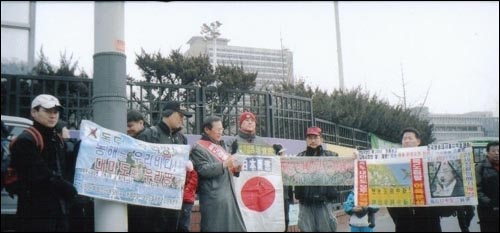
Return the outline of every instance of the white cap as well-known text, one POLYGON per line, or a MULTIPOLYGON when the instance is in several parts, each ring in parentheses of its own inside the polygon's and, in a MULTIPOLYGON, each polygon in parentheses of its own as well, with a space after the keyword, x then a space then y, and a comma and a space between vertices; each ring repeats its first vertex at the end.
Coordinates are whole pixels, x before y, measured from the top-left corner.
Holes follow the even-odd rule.
POLYGON ((62 108, 62 106, 57 98, 51 95, 46 94, 43 94, 39 95, 32 101, 31 108, 34 108, 40 106, 46 109, 50 109, 56 107, 62 108))

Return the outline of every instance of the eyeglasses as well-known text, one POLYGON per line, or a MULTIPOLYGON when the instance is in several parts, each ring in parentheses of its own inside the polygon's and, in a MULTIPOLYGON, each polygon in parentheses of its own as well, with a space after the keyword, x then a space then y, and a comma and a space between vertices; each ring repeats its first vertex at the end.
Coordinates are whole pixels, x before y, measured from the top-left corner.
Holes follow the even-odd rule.
POLYGON ((224 128, 212 128, 213 131, 219 132, 223 132, 224 130, 224 128))

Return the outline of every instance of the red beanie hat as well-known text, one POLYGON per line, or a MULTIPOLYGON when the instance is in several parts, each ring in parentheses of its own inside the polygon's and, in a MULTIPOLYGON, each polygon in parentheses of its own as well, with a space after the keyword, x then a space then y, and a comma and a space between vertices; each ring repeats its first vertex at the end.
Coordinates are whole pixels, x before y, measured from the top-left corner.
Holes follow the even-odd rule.
POLYGON ((242 122, 247 119, 252 118, 255 122, 256 120, 256 118, 254 114, 250 112, 244 112, 240 115, 239 120, 239 126, 241 126, 242 122))

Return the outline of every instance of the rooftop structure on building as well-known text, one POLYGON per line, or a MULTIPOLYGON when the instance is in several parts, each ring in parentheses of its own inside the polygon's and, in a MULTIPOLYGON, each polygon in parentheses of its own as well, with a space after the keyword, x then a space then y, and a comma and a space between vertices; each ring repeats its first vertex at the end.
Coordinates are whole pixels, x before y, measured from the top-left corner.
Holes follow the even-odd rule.
MULTIPOLYGON (((257 73, 256 86, 255 90, 263 90, 263 87, 272 87, 272 84, 279 84, 283 82, 293 83, 293 53, 287 49, 276 49, 256 48, 237 46, 232 46, 228 45, 229 40, 224 38, 216 38, 215 52, 216 56, 215 60, 217 65, 238 66, 242 66, 245 72, 257 73)), ((198 56, 202 54, 208 55, 211 63, 214 64, 214 44, 212 39, 206 39, 200 36, 193 36, 187 43, 191 46, 185 53, 186 56, 198 56)))

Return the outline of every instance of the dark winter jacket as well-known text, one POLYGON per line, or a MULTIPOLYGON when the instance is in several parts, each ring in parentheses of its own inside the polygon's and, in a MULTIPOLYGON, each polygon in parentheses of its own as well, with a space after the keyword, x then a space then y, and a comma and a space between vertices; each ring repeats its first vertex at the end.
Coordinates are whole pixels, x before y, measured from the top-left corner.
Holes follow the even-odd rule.
POLYGON ((68 223, 66 218, 70 204, 76 194, 76 190, 70 182, 63 177, 66 173, 65 152, 65 146, 61 139, 58 137, 54 128, 48 128, 35 121, 34 126, 40 133, 43 139, 44 148, 40 155, 39 150, 36 145, 35 139, 29 134, 24 132, 20 134, 11 148, 12 156, 12 160, 11 165, 17 170, 18 176, 23 188, 18 197, 17 215, 20 219, 18 231, 68 231, 68 223))
POLYGON ((488 159, 485 159, 481 164, 477 165, 476 170, 476 179, 478 198, 478 205, 480 209, 486 207, 490 208, 499 207, 499 173, 492 165, 488 159))
MULTIPOLYGON (((295 186, 295 198, 299 200, 301 204, 311 204, 325 202, 330 202, 336 199, 338 194, 337 189, 333 186, 295 186)), ((338 157, 337 153, 323 149, 321 145, 315 149, 308 147, 307 150, 300 153, 296 156, 331 156, 338 157)))
POLYGON ((443 212, 444 211, 449 212, 448 208, 438 207, 391 207, 387 209, 394 222, 396 232, 441 232, 440 215, 449 215, 443 212))
POLYGON ((476 167, 476 180, 478 199, 477 213, 481 224, 481 231, 494 232, 498 232, 499 204, 499 171, 495 169, 489 160, 486 159, 476 167))
MULTIPOLYGON (((156 232, 167 232, 176 231, 176 228, 180 211, 178 210, 149 207, 130 205, 128 206, 134 213, 129 214, 129 231, 136 232, 145 232, 149 231, 156 232), (144 216, 148 216, 145 219, 144 216)), ((187 145, 188 142, 186 137, 180 132, 182 128, 172 130, 161 120, 157 125, 145 129, 139 133, 136 137, 139 140, 152 143, 187 145)), ((187 183, 195 182, 194 187, 197 187, 197 175, 194 180, 188 180, 194 176, 188 173, 186 179, 186 185, 184 191, 186 194, 186 189, 190 189, 194 186, 187 183)), ((192 193, 192 190, 187 190, 191 193, 192 193)))
POLYGON ((181 128, 172 130, 161 120, 156 126, 153 126, 142 131, 138 134, 136 138, 140 140, 152 143, 172 144, 176 144, 187 145, 188 142, 186 136, 181 133, 181 128))

